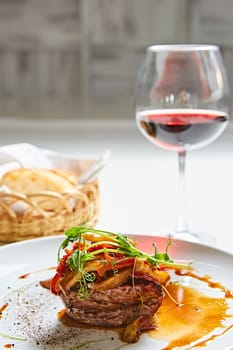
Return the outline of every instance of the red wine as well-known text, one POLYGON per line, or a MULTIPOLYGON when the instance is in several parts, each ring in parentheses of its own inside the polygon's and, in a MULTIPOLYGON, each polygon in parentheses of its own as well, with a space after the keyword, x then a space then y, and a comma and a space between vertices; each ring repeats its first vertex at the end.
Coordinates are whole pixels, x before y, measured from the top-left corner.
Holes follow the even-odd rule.
POLYGON ((214 141, 224 130, 227 124, 228 119, 225 113, 220 111, 199 109, 167 109, 163 110, 153 110, 137 111, 137 123, 139 128, 148 139, 157 145, 165 149, 178 151, 194 149, 197 148, 202 147, 214 141))

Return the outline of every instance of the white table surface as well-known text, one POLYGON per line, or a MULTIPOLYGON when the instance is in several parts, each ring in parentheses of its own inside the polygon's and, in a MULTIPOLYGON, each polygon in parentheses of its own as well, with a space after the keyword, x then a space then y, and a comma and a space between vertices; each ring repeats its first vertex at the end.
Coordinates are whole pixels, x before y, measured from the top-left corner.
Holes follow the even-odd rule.
MULTIPOLYGON (((106 149, 111 149, 111 156, 107 166, 99 176, 101 196, 101 211, 98 227, 123 233, 134 233, 159 235, 165 232, 172 232, 175 228, 177 201, 177 157, 175 153, 159 149, 144 138, 137 129, 134 120, 128 121, 77 121, 73 120, 53 121, 37 120, 33 121, 2 118, 1 122, 0 139, 0 145, 24 142, 32 143, 36 146, 66 153, 76 154, 82 158, 95 158, 103 154, 106 149)), ((233 127, 230 125, 223 135, 212 144, 202 149, 190 152, 187 158, 187 172, 186 170, 189 222, 191 231, 212 235, 217 248, 224 250, 233 254, 233 127)))

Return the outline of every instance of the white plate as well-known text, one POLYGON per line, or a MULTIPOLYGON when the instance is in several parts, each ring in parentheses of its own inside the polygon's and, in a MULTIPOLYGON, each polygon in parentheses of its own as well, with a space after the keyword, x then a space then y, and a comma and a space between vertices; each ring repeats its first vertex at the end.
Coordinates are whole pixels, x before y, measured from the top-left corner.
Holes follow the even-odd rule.
MULTIPOLYGON (((117 332, 85 329, 75 329, 63 326, 57 319, 57 312, 63 308, 59 298, 37 285, 38 281, 51 277, 55 272, 48 268, 56 266, 56 255, 58 247, 64 237, 57 236, 26 241, 0 247, 0 309, 9 298, 11 298, 9 305, 3 312, 0 322, 0 334, 23 335, 27 337, 27 341, 15 341, 0 336, 0 347, 4 348, 8 344, 14 343, 14 349, 27 350, 49 349, 64 350, 76 350, 78 345, 78 349, 89 349, 93 350, 102 349, 114 350, 123 344, 118 340, 117 332), (25 274, 45 269, 25 279, 19 279, 20 275, 25 274), (10 293, 20 288, 19 293, 10 293), (86 342, 86 346, 79 346, 86 342)), ((233 291, 232 267, 233 263, 233 256, 222 251, 197 244, 180 241, 174 241, 169 251, 170 256, 175 259, 188 260, 194 261, 195 267, 200 275, 211 275, 212 279, 219 282, 233 291)), ((162 350, 168 343, 155 340, 145 333, 136 344, 124 346, 124 349, 131 350, 162 350)), ((152 243, 155 242, 161 251, 165 249, 167 238, 148 236, 140 236, 136 235, 135 239, 138 243, 139 248, 152 253, 152 243)), ((233 328, 221 337, 209 343, 206 349, 213 350, 232 350, 233 338, 233 328)), ((229 313, 233 314, 233 300, 229 299, 230 307, 229 313)), ((232 317, 228 321, 232 325, 232 317)))

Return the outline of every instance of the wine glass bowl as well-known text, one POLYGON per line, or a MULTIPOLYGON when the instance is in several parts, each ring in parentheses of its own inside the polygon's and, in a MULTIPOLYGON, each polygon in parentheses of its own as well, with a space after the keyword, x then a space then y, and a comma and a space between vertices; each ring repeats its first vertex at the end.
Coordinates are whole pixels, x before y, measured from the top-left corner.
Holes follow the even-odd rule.
POLYGON ((141 111, 137 113, 137 119, 138 127, 149 140, 158 146, 168 150, 173 150, 178 152, 196 149, 207 145, 215 140, 224 130, 228 122, 228 118, 225 113, 217 110, 187 109, 171 109, 157 110, 151 110, 141 111))
POLYGON ((180 234, 192 240, 202 241, 202 237, 189 231, 186 215, 185 182, 185 160, 186 152, 206 146, 216 140, 224 131, 228 123, 230 107, 230 91, 226 72, 219 47, 215 45, 152 45, 147 48, 145 58, 140 67, 135 84, 135 110, 137 126, 145 137, 154 144, 167 150, 177 151, 179 159, 179 181, 178 216, 174 236, 179 238, 180 234))

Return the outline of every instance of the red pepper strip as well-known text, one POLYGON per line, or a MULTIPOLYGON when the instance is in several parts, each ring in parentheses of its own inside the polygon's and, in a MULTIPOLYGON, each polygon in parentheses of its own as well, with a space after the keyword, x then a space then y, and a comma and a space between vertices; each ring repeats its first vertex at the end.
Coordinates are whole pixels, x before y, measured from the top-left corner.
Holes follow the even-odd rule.
POLYGON ((56 270, 59 275, 61 276, 65 274, 66 270, 67 267, 66 262, 69 256, 71 255, 72 251, 68 251, 70 252, 68 253, 61 258, 59 265, 58 265, 56 270))
POLYGON ((60 276, 57 272, 51 280, 50 285, 50 289, 53 294, 58 295, 59 293, 59 288, 58 281, 60 277, 60 276))
POLYGON ((131 257, 130 258, 117 262, 118 261, 114 259, 115 261, 113 267, 118 269, 131 266, 134 265, 135 259, 136 258, 131 257))
POLYGON ((84 244, 83 243, 75 242, 73 244, 72 251, 77 250, 78 249, 82 251, 84 248, 84 244))

